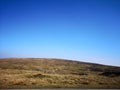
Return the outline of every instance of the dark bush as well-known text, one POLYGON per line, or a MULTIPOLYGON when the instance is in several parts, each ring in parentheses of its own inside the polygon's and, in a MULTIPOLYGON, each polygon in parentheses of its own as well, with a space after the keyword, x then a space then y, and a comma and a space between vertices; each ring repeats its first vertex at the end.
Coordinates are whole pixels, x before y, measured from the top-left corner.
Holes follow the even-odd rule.
POLYGON ((120 76, 120 72, 114 71, 104 71, 106 72, 102 72, 102 73, 98 75, 109 76, 113 77, 120 76))

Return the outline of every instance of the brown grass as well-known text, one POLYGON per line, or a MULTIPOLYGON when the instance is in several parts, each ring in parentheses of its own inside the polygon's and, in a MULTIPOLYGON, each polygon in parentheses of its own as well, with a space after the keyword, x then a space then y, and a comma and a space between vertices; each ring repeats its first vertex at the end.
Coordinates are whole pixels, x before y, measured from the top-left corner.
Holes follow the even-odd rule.
MULTIPOLYGON (((120 70, 120 68, 118 67, 114 67, 101 65, 88 63, 84 63, 80 62, 63 60, 49 59, 1 59, 0 62, 0 88, 41 88, 120 88, 120 84, 119 86, 120 81, 120 77, 119 75, 112 77, 102 75, 103 72, 113 71, 115 72, 119 72, 120 70), (94 67, 98 69, 92 70, 91 71, 91 67, 93 69, 94 67)), ((112 74, 114 74, 113 72, 112 74)))

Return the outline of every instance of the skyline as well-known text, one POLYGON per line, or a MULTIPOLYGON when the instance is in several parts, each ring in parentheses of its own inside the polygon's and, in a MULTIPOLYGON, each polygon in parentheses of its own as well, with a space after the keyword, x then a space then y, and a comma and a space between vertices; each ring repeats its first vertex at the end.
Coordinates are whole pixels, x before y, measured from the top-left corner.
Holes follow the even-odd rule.
POLYGON ((39 58, 62 58, 74 60, 78 60, 86 62, 97 63, 103 64, 110 65, 120 66, 120 4, 119 6, 120 2, 119 0, 0 0, 0 54, 0 58, 4 58, 15 57, 20 58, 24 57, 39 58))

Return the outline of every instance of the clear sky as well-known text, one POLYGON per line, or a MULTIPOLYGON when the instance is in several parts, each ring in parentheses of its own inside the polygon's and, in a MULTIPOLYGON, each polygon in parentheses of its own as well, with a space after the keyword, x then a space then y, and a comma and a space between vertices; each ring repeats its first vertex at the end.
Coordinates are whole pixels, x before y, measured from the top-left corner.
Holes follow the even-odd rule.
POLYGON ((16 57, 20 58, 23 57, 28 58, 26 57, 45 58, 60 58, 78 60, 86 62, 101 63, 101 64, 114 65, 120 66, 120 0, 0 0, 0 57, 3 58, 16 57))

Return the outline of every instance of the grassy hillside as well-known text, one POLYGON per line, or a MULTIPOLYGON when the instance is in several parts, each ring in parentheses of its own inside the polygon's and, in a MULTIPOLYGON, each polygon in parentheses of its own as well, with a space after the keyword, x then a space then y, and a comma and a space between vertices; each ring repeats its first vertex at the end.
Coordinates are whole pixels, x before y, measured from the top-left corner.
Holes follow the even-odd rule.
POLYGON ((98 64, 87 63, 74 61, 58 59, 54 59, 36 58, 14 58, 9 59, 0 59, 0 88, 120 88, 120 67, 107 66, 98 64))

